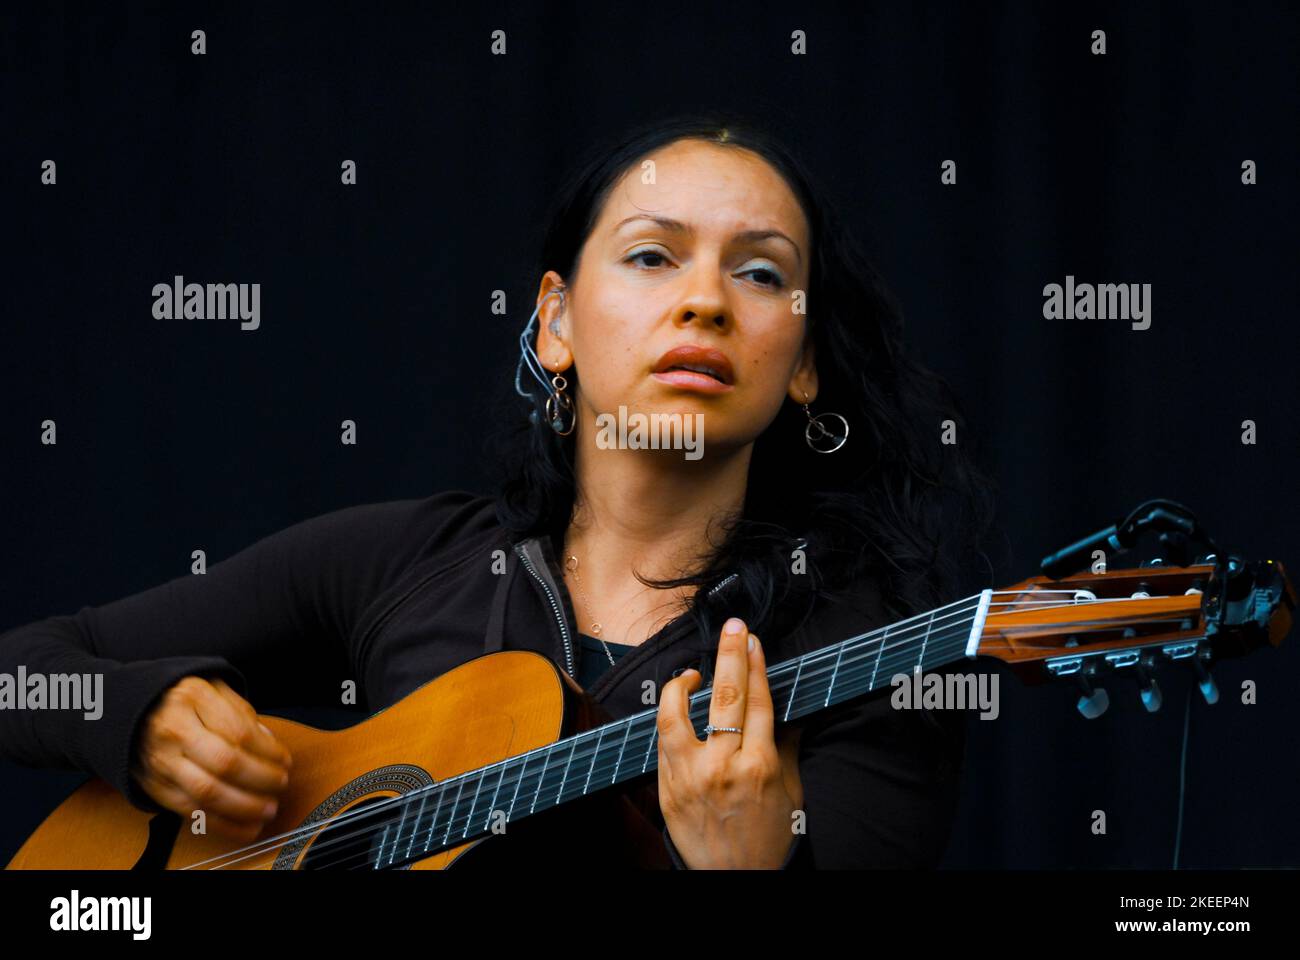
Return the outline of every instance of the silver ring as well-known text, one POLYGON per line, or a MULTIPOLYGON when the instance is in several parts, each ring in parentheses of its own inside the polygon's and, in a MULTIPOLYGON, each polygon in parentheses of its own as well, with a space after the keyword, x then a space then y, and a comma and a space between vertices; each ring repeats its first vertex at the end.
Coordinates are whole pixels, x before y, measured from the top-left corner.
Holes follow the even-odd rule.
POLYGON ((741 728, 733 727, 716 727, 710 724, 705 727, 704 732, 705 736, 707 737, 715 732, 730 732, 741 733, 743 732, 741 728))

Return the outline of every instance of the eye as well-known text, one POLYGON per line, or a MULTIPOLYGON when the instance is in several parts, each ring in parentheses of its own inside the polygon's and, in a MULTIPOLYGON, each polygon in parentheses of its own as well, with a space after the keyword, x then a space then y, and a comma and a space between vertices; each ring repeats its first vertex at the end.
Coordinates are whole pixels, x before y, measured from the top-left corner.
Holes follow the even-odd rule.
POLYGON ((759 285, 771 287, 774 289, 780 288, 784 286, 784 282, 781 276, 774 270, 769 267, 755 267, 743 274, 767 274, 772 279, 759 285))
MULTIPOLYGON (((662 261, 668 260, 665 255, 654 249, 648 248, 632 252, 623 262, 627 263, 636 262, 642 257, 655 257, 662 261)), ((650 267, 662 265, 663 264, 654 264, 650 267)))

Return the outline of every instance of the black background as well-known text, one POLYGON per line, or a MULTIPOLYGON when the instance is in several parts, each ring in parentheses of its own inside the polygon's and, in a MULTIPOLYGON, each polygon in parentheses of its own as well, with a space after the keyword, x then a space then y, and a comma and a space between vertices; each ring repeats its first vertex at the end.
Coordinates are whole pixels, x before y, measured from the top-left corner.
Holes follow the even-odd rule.
MULTIPOLYGON (((911 346, 956 387, 996 476, 1007 555, 996 586, 1036 574, 1038 558, 1157 495, 1188 503, 1223 544, 1300 568, 1295 472, 1300 446, 1296 375, 1296 77, 1300 19, 1291 4, 753 4, 522 4, 289 6, 178 3, 47 7, 2 15, 4 327, 0 350, 1 629, 118 598, 184 574, 197 547, 213 562, 299 520, 350 505, 484 485, 480 446, 491 400, 512 388, 516 343, 541 279, 532 272, 545 207, 561 176, 594 139, 686 107, 736 107, 772 120, 824 183, 903 303, 911 346), (179 273, 192 282, 262 283, 262 328, 243 333, 237 320, 153 320, 151 287, 179 273), (1044 320, 1042 287, 1070 274, 1080 282, 1152 283, 1152 328, 1139 332, 1122 320, 1044 320), (40 422, 57 420, 58 446, 40 445, 40 422), (42 160, 58 162, 58 186, 40 185, 42 160), (358 445, 339 444, 342 419, 357 421, 358 445), (958 185, 940 185, 939 164, 957 160, 958 185), (489 54, 492 30, 507 31, 507 56, 489 54), (792 30, 807 31, 808 55, 790 55, 792 30), (342 160, 357 161, 358 185, 340 185, 342 160), (489 312, 495 289, 509 293, 508 317, 489 312), (207 55, 190 55, 192 29, 207 31, 207 55), (1107 30, 1107 55, 1088 52, 1095 28, 1107 30), (1242 160, 1258 163, 1258 185, 1240 183, 1242 160), (1257 422, 1258 443, 1241 444, 1244 419, 1257 422)), ((999 722, 971 721, 964 796, 946 862, 951 867, 1169 867, 1174 855, 1187 673, 1166 671, 1162 712, 1146 715, 1133 688, 1116 687, 1106 716, 1085 722, 1065 686, 1023 687, 1004 674, 999 722), (1107 811, 1108 834, 1091 835, 1092 810, 1107 811)), ((1299 637, 1218 669, 1219 704, 1190 703, 1182 867, 1300 866, 1299 637), (1242 681, 1258 683, 1258 705, 1240 704, 1242 681)), ((81 777, 0 763, 0 863, 81 777)))

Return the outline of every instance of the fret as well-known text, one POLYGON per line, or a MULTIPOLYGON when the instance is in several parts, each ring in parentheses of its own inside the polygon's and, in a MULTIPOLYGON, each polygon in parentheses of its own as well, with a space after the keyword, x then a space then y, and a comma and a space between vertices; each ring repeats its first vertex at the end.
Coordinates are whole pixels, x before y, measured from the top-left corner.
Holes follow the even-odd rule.
POLYGON ((933 627, 934 620, 937 610, 932 610, 926 628, 926 632, 922 642, 916 666, 922 668, 925 652, 933 627))
POLYGON ((611 784, 616 783, 618 779, 618 773, 627 743, 630 736, 633 725, 633 721, 630 720, 625 723, 625 735, 620 748, 611 779, 611 784))
MULTIPOLYGON (((538 787, 545 793, 543 797, 539 802, 540 808, 545 809, 558 804, 561 800, 557 787, 557 781, 562 782, 567 768, 558 764, 546 771, 543 778, 549 778, 550 787, 545 782, 538 787)), ((560 740, 551 748, 557 755, 562 747, 571 745, 567 740, 560 740)), ((569 752, 572 752, 572 745, 569 752)))
POLYGON ((577 753, 577 739, 575 735, 572 746, 569 750, 569 757, 564 765, 564 769, 560 775, 560 787, 558 791, 555 791, 555 807, 559 807, 560 803, 563 799, 564 795, 564 784, 568 777, 569 767, 573 766, 573 754, 577 753))
POLYGON ((493 812, 496 810, 496 802, 499 795, 501 786, 504 782, 509 763, 503 761, 500 777, 496 788, 489 804, 487 818, 484 825, 484 830, 490 829, 493 812))
POLYGON ((447 831, 443 841, 444 845, 449 843, 451 829, 455 819, 455 812, 458 807, 460 797, 464 787, 464 780, 460 779, 459 785, 456 798, 453 803, 448 819, 447 831))
POLYGON ((375 869, 381 869, 383 862, 383 858, 384 848, 387 838, 389 828, 386 824, 381 835, 376 858, 375 869))
POLYGON ((417 833, 427 799, 427 788, 421 788, 421 801, 415 819, 408 842, 406 853, 406 857, 410 857, 414 844, 415 835, 417 833))
POLYGON ((783 719, 788 721, 802 669, 804 658, 801 656, 797 662, 796 674, 792 684, 783 719))
POLYGON ((471 802, 471 806, 466 816, 466 822, 465 829, 462 835, 462 839, 468 836, 469 826, 473 819, 473 814, 479 795, 481 792, 484 776, 480 771, 477 777, 478 781, 478 785, 475 790, 474 796, 471 802))
POLYGON ((545 759, 541 773, 538 780, 537 790, 534 795, 533 801, 529 811, 531 815, 535 811, 538 798, 540 794, 552 750, 549 748, 545 750, 545 759))
POLYGON ((399 828, 390 822, 385 828, 384 835, 386 840, 391 834, 392 842, 389 851, 387 862, 387 866, 392 866, 395 859, 399 828))
POLYGON ((823 707, 829 706, 843 653, 848 642, 837 644, 837 655, 830 679, 828 684, 825 698, 823 702, 823 707))
POLYGON ((507 813, 507 822, 513 819, 515 805, 525 777, 524 772, 526 768, 528 760, 528 755, 524 755, 523 759, 520 765, 520 773, 515 786, 515 791, 512 797, 509 809, 507 813))
POLYGON ((423 852, 427 854, 431 849, 433 842, 433 835, 442 803, 443 795, 445 792, 445 787, 439 784, 438 791, 438 802, 431 820, 423 849, 423 852))
MULTIPOLYGON (((655 725, 647 746, 646 754, 641 772, 644 773, 648 768, 650 755, 655 745, 655 739, 657 735, 657 725, 655 725)), ((689 714, 689 705, 688 707, 688 716, 689 714)))
POLYGON ((591 759, 586 780, 582 790, 583 796, 588 793, 591 777, 595 769, 597 761, 599 757, 601 740, 603 735, 603 727, 598 730, 596 744, 591 759))
POLYGON ((867 690, 872 690, 876 689, 876 680, 881 659, 887 640, 890 628, 886 626, 883 637, 878 641, 879 645, 877 651, 877 655, 870 682, 867 690))

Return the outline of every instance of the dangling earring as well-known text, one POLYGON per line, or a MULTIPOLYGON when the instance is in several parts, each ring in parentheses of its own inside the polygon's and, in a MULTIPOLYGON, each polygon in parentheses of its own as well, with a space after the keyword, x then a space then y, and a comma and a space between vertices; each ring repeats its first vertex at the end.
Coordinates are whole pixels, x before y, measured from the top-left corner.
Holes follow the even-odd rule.
POLYGON ((546 400, 546 415, 551 427, 558 435, 565 436, 571 434, 576 424, 576 417, 573 413, 572 401, 564 391, 568 383, 563 376, 556 374, 551 381, 554 391, 546 400), (560 414, 561 408, 572 416, 567 430, 563 428, 564 422, 560 414))
MULTIPOLYGON (((531 343, 531 332, 545 301, 553 296, 559 296, 561 312, 564 308, 565 296, 563 287, 557 287, 546 294, 537 304, 519 338, 520 356, 515 375, 515 390, 533 405, 529 413, 529 421, 534 424, 539 421, 533 394, 522 387, 522 374, 525 366, 545 391, 548 385, 545 376, 547 372, 531 343)), ((563 391, 567 383, 558 373, 550 380, 554 391, 548 391, 545 410, 548 421, 557 434, 564 435, 571 433, 576 423, 576 415, 566 432, 563 428, 563 421, 559 415, 561 408, 573 414, 572 401, 563 391)), ((551 329, 554 334, 556 321, 552 321, 551 329)))
POLYGON ((841 448, 846 442, 849 430, 849 424, 841 414, 825 412, 814 417, 809 411, 808 394, 804 391, 805 400, 803 407, 809 422, 805 430, 805 436, 808 446, 816 452, 825 453, 831 453, 841 448), (822 422, 823 418, 833 418, 839 420, 843 427, 842 431, 836 432, 822 422), (823 448, 816 444, 827 439, 835 445, 823 448))

